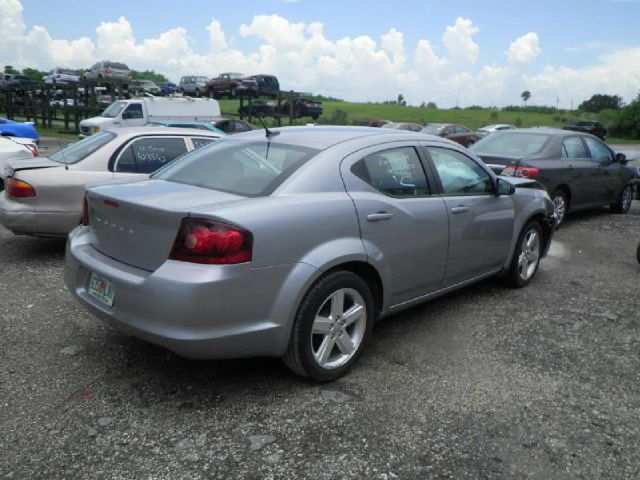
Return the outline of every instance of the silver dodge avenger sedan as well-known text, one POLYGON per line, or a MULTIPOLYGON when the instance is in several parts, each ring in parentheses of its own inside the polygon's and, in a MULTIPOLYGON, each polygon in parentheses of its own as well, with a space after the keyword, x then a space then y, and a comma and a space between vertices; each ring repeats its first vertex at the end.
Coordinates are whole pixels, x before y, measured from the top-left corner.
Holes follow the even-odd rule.
POLYGON ((412 132, 351 127, 292 127, 275 130, 262 130, 228 137, 183 156, 142 181, 90 187, 84 201, 83 223, 68 238, 65 283, 77 299, 90 311, 121 331, 162 346, 189 358, 227 358, 251 356, 280 356, 293 371, 319 381, 336 379, 359 359, 376 320, 493 275, 503 275, 513 286, 522 287, 531 281, 553 235, 553 206, 547 194, 528 180, 498 178, 474 154, 446 139, 412 132))

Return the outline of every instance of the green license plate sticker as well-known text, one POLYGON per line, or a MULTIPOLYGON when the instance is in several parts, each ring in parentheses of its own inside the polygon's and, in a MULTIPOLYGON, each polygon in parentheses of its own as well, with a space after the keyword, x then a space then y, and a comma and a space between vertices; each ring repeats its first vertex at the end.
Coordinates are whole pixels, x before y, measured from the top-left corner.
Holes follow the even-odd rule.
POLYGON ((88 293, 95 298, 106 305, 110 307, 114 304, 115 289, 112 283, 93 272, 90 277, 89 284, 88 293))

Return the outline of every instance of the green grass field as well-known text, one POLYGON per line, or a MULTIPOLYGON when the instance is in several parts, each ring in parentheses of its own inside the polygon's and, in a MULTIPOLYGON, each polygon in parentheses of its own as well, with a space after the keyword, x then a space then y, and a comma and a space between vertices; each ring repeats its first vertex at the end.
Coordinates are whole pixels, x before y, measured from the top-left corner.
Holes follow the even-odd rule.
MULTIPOLYGON (((570 123, 582 118, 582 114, 575 112, 568 113, 557 112, 552 114, 528 112, 496 111, 488 109, 467 110, 459 109, 437 109, 392 105, 329 101, 323 102, 324 108, 324 113, 319 122, 324 123, 329 119, 335 118, 335 113, 338 109, 347 113, 347 124, 358 124, 362 121, 372 119, 386 119, 398 122, 431 123, 451 123, 462 124, 473 130, 491 123, 501 123, 516 124, 519 117, 522 127, 542 126, 561 127, 566 123, 570 123)), ((237 111, 239 103, 233 100, 220 100, 221 107, 223 114, 233 114, 237 111)), ((297 119, 296 124, 306 124, 306 119, 297 119)), ((288 124, 288 119, 283 119, 283 122, 288 124)))

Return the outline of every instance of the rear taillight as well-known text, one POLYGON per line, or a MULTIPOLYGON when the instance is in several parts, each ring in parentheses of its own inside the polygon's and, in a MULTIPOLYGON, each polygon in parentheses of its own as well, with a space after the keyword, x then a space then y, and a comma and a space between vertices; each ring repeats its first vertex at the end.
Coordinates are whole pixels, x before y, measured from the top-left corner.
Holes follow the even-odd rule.
POLYGON ((105 74, 107 75, 111 75, 112 73, 112 69, 108 67, 105 70, 105 74))
POLYGON ((238 227, 202 219, 185 218, 182 222, 171 253, 169 258, 173 260, 206 264, 233 264, 251 262, 253 237, 251 233, 238 227))
POLYGON ((34 157, 35 157, 39 156, 39 152, 37 146, 30 144, 31 145, 26 145, 26 146, 31 152, 34 157))
POLYGON ((83 200, 82 217, 82 225, 84 226, 88 226, 89 224, 89 204, 88 195, 85 193, 83 200))
POLYGON ((13 177, 9 177, 7 185, 7 189, 8 195, 15 197, 19 197, 23 198, 28 197, 36 197, 36 192, 32 185, 24 181, 17 179, 13 177))
POLYGON ((539 173, 539 169, 535 167, 510 166, 509 166, 503 170, 501 174, 507 176, 519 177, 528 178, 533 178, 537 177, 539 173))

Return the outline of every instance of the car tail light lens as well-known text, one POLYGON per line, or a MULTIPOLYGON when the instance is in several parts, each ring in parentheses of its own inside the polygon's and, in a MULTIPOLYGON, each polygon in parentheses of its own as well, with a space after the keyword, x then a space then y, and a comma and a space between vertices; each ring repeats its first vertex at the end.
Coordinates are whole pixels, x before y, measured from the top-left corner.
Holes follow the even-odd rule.
POLYGON ((539 173, 539 169, 535 167, 510 166, 509 166, 503 170, 501 174, 507 176, 519 177, 526 178, 533 178, 537 177, 539 173))
POLYGON ((171 253, 169 258, 173 260, 206 264, 235 264, 249 262, 252 257, 252 248, 253 238, 251 233, 238 227, 202 219, 185 218, 182 222, 171 253))
POLYGON ((87 226, 90 224, 89 219, 89 204, 88 195, 85 193, 83 200, 82 219, 82 224, 83 226, 87 226))
POLYGON ((7 191, 10 196, 23 198, 28 197, 36 197, 36 192, 32 185, 24 181, 11 177, 8 180, 8 186, 7 191))
POLYGON ((105 71, 106 74, 109 75, 112 73, 112 69, 110 68, 106 68, 105 71))
POLYGON ((32 144, 30 145, 26 145, 26 146, 31 152, 34 157, 38 157, 39 156, 39 152, 38 147, 32 144))

